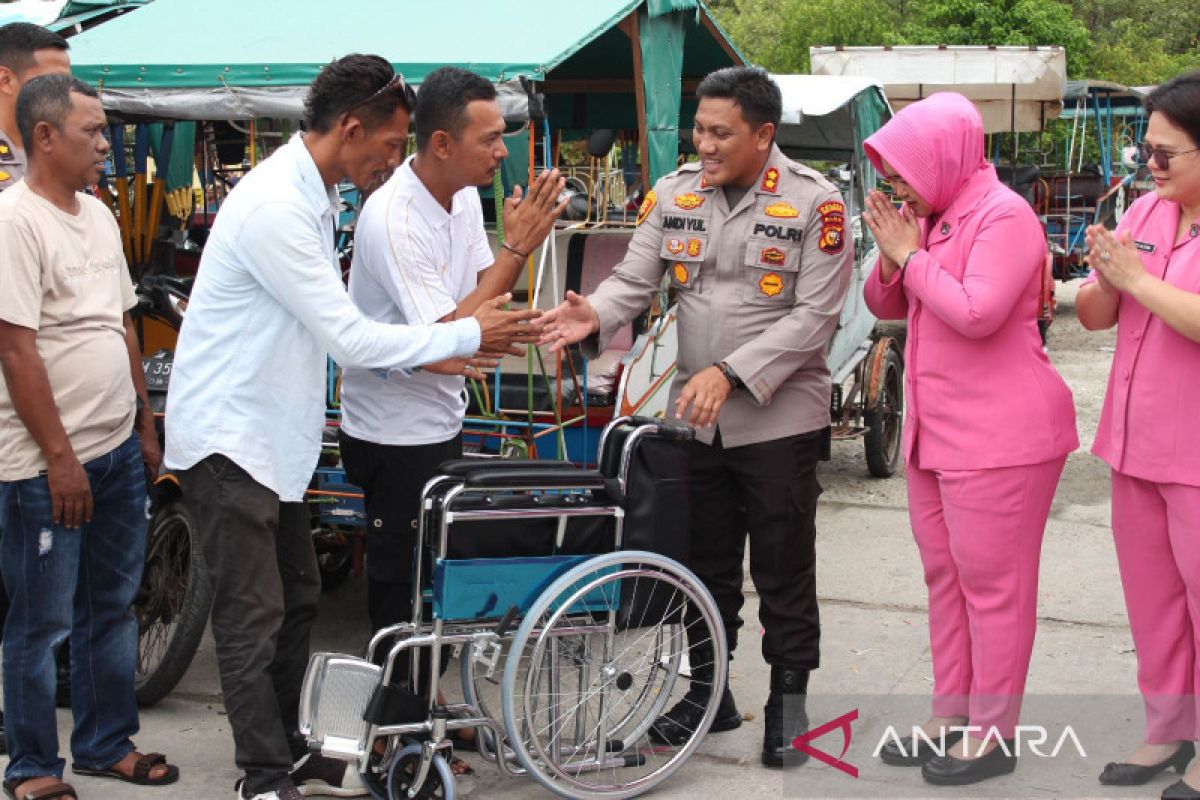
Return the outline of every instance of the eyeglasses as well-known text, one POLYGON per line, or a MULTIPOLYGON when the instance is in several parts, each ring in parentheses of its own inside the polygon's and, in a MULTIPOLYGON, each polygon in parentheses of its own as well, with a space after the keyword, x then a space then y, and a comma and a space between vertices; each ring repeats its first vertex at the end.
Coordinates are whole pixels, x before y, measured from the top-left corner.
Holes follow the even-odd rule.
POLYGON ((415 107, 416 99, 416 92, 405 81, 402 75, 397 73, 382 87, 366 98, 350 106, 344 113, 349 114, 362 107, 374 101, 386 93, 397 91, 401 94, 403 102, 407 110, 411 112, 415 107))
POLYGON ((1182 155, 1195 152, 1200 148, 1196 148, 1174 153, 1169 152, 1160 148, 1154 148, 1143 142, 1136 146, 1135 159, 1139 165, 1148 165, 1152 160, 1155 167, 1163 172, 1170 169, 1170 160, 1182 155))

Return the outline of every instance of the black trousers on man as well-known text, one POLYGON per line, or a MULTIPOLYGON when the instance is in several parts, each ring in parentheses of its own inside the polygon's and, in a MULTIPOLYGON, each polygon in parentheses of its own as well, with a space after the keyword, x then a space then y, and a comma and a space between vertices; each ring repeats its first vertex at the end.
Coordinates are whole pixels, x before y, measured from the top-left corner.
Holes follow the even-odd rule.
POLYGON ((236 765, 246 773, 245 796, 267 792, 284 784, 296 761, 308 751, 297 729, 300 693, 309 655, 310 636, 320 594, 320 578, 307 505, 299 502, 280 502, 278 495, 255 481, 246 471, 224 455, 214 454, 179 475, 186 507, 202 544, 213 591, 212 624, 225 707, 234 736, 236 765))
POLYGON ((721 613, 731 654, 736 647, 743 603, 743 564, 747 532, 750 545, 750 573, 760 598, 759 616, 764 630, 762 653, 769 665, 810 670, 818 667, 820 630, 815 574, 815 519, 817 500, 821 492, 815 469, 823 447, 820 431, 732 448, 722 446, 719 429, 711 446, 692 441, 684 445, 689 456, 692 504, 689 566, 711 592, 721 613))
MULTIPOLYGON (((367 521, 366 549, 368 582, 368 608, 373 633, 396 623, 412 621, 413 572, 415 563, 421 492, 427 482, 438 474, 438 467, 445 461, 462 457, 462 434, 443 442, 419 445, 388 445, 359 440, 339 430, 339 442, 343 464, 348 480, 364 490, 367 521)), ((407 677, 408 657, 398 661, 395 677, 399 682, 407 677)), ((443 650, 442 673, 446 667, 447 648, 443 650)))

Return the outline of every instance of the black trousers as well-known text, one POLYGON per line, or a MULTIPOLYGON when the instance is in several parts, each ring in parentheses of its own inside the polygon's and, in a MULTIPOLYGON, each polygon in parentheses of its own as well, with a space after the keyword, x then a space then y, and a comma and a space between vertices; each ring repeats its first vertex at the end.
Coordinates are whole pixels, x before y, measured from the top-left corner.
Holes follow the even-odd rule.
POLYGON ((761 645, 764 658, 769 665, 805 669, 818 668, 820 629, 815 576, 815 512, 821 489, 815 472, 822 446, 821 431, 738 447, 723 448, 719 431, 711 446, 692 441, 685 444, 690 464, 692 517, 689 565, 713 595, 721 614, 731 654, 736 647, 743 603, 743 563, 747 533, 750 545, 750 572, 760 599, 759 617, 765 631, 761 645))
MULTIPOLYGON (((447 441, 425 445, 388 445, 359 440, 339 430, 339 440, 343 465, 349 480, 364 490, 367 520, 366 546, 368 582, 368 609, 373 632, 397 623, 412 621, 413 574, 415 562, 421 491, 426 483, 438 473, 438 466, 445 461, 462 457, 461 434, 447 441)), ((397 681, 406 679, 409 659, 400 659, 395 677, 397 681)), ((446 667, 448 649, 443 651, 442 673, 446 667)))
POLYGON ((295 761, 306 752, 306 743, 298 731, 299 697, 309 655, 310 634, 320 593, 320 578, 307 505, 299 502, 283 502, 226 456, 215 453, 179 475, 186 507, 203 547, 213 591, 212 624, 225 707, 234 736, 236 765, 246 773, 246 795, 270 791, 285 783, 295 761))

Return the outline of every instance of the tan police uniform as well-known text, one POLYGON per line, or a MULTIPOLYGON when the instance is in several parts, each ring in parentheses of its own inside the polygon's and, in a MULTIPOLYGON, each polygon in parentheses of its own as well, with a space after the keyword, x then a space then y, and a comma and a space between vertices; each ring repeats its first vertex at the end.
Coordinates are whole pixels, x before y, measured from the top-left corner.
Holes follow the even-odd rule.
POLYGON ((670 414, 675 400, 690 377, 717 362, 726 362, 745 385, 731 392, 714 427, 697 431, 697 442, 688 445, 691 466, 692 568, 705 582, 721 609, 732 651, 742 603, 742 566, 746 530, 751 539, 751 573, 760 596, 764 657, 771 665, 809 669, 818 666, 819 625, 815 589, 815 505, 820 491, 815 472, 824 429, 830 424, 831 379, 825 356, 849 286, 853 257, 843 201, 835 187, 812 169, 790 160, 774 145, 755 185, 730 209, 723 188, 708 186, 697 163, 689 163, 659 181, 644 203, 626 257, 589 299, 600 319, 600 332, 583 343, 584 354, 594 357, 620 328, 644 309, 666 271, 678 300, 678 373, 671 388, 670 414))
POLYGON ((26 170, 26 161, 24 151, 17 148, 4 132, 0 129, 0 192, 22 179, 26 170))

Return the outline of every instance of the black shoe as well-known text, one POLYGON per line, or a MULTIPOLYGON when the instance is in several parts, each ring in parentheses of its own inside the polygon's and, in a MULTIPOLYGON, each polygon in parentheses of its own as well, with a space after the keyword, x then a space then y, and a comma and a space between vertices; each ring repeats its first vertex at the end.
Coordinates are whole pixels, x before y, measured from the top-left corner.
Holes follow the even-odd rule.
POLYGON ((935 743, 932 747, 923 737, 913 737, 906 746, 891 738, 880 748, 879 757, 886 764, 894 766, 912 767, 919 766, 940 754, 946 754, 949 748, 958 743, 962 736, 962 731, 954 730, 944 733, 940 738, 932 736, 929 738, 935 743))
POLYGON ((1183 780, 1180 780, 1164 789, 1161 795, 1162 800, 1200 800, 1200 789, 1194 788, 1183 780))
POLYGON ((1013 742, 1005 742, 1003 747, 999 745, 983 756, 972 759, 961 759, 948 755, 936 756, 925 762, 921 767, 923 777, 926 782, 937 785, 952 786, 973 784, 991 778, 1011 773, 1016 769, 1017 757, 1005 752, 1005 747, 1012 748, 1013 742))
POLYGON ((793 767, 801 765, 809 759, 808 754, 793 747, 792 742, 799 735, 809 730, 809 723, 805 706, 809 670, 772 666, 770 695, 764 708, 764 734, 761 757, 763 765, 770 767, 793 767))
POLYGON ((1105 766, 1099 777, 1100 784, 1109 785, 1133 786, 1145 784, 1167 768, 1173 767, 1178 774, 1183 774, 1195 754, 1195 747, 1192 741, 1182 741, 1173 755, 1158 764, 1150 765, 1110 762, 1105 766))
MULTIPOLYGON (((695 685, 667 713, 655 720, 649 731, 650 740, 658 744, 678 746, 688 741, 699 726, 709 702, 711 687, 695 685)), ((711 733, 730 731, 742 725, 742 717, 736 706, 730 690, 725 686, 719 706, 709 731, 711 733)))

